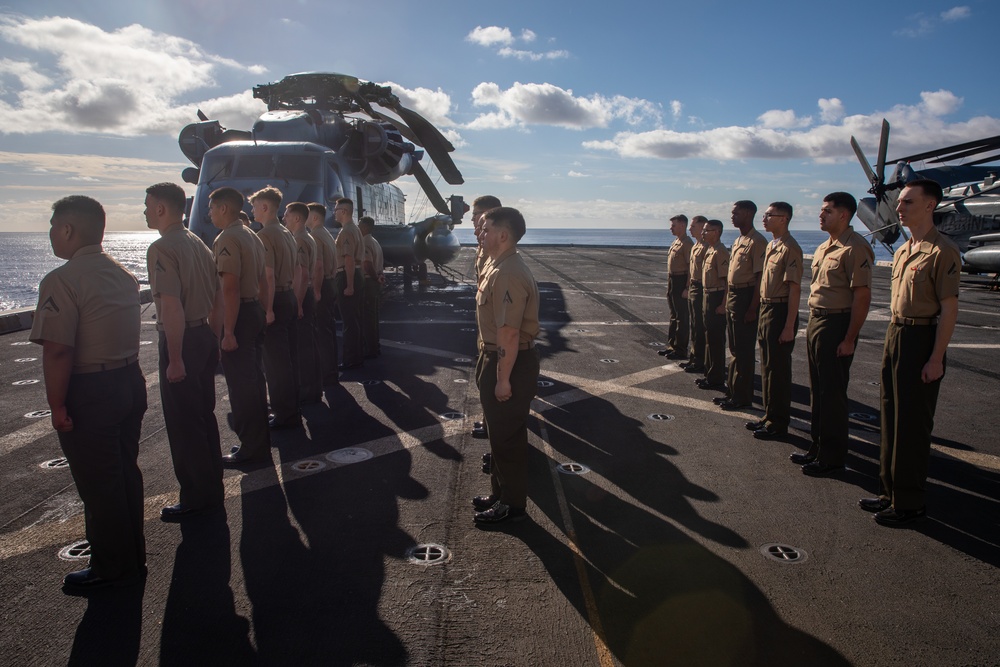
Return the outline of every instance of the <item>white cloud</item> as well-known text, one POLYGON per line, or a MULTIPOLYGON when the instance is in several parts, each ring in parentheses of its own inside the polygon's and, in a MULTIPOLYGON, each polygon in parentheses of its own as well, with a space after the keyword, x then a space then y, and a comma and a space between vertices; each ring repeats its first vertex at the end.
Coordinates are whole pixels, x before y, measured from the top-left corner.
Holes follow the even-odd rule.
POLYGON ((47 228, 51 203, 70 193, 85 194, 96 198, 106 207, 108 230, 133 230, 146 228, 142 215, 144 191, 149 184, 166 181, 175 182, 189 189, 193 186, 181 183, 179 176, 182 169, 190 165, 185 162, 162 162, 138 158, 114 157, 91 155, 44 153, 21 153, 0 151, 0 196, 7 201, 0 211, 0 226, 7 231, 36 231, 47 228), (20 185, 10 185, 26 173, 37 176, 21 180, 20 185))
POLYGON ((820 117, 823 122, 835 122, 841 119, 845 114, 843 103, 839 98, 822 98, 817 102, 820 109, 820 117))
MULTIPOLYGON (((39 62, 0 61, 0 73, 18 77, 20 88, 14 95, 16 102, 0 102, 0 133, 33 133, 50 131, 103 133, 130 136, 154 132, 175 133, 187 122, 195 120, 193 104, 183 105, 178 101, 197 90, 215 86, 214 74, 220 67, 258 74, 266 71, 260 66, 249 66, 208 53, 189 40, 153 31, 135 23, 110 33, 76 19, 57 17, 35 19, 2 15, 0 19, 0 39, 39 53, 39 62)), ((242 94, 206 102, 240 111, 233 116, 252 121, 265 107, 262 103, 242 94)))
POLYGON ((956 6, 935 16, 919 13, 909 16, 906 20, 907 24, 893 32, 893 35, 902 37, 917 38, 933 33, 941 22, 952 23, 970 18, 972 14, 970 6, 956 6))
POLYGON ((954 112, 961 106, 963 99, 956 96, 949 91, 943 89, 935 92, 921 92, 922 106, 926 109, 928 113, 934 116, 946 115, 954 112))
POLYGON ((917 38, 933 32, 935 26, 933 21, 923 14, 917 14, 907 18, 907 20, 910 24, 894 31, 892 35, 912 38, 917 38))
POLYGON ((538 52, 516 49, 509 47, 503 47, 496 52, 502 57, 509 58, 515 58, 519 60, 528 60, 533 61, 562 59, 570 57, 570 52, 563 50, 555 50, 544 52, 538 52))
POLYGON ((573 178, 588 178, 589 176, 588 174, 582 173, 574 170, 570 170, 567 175, 573 178))
POLYGON ((397 96, 404 107, 414 110, 438 128, 455 126, 455 122, 450 119, 448 115, 452 109, 452 104, 450 96, 440 88, 436 90, 420 87, 409 89, 393 82, 388 81, 381 84, 392 88, 392 92, 397 96))
POLYGON ((812 124, 812 118, 809 116, 802 118, 797 117, 793 110, 770 110, 758 117, 758 120, 764 128, 775 129, 789 129, 807 127, 812 124))
POLYGON ((683 105, 679 100, 674 100, 670 102, 671 113, 675 121, 681 117, 683 110, 683 105))
POLYGON ((956 6, 940 14, 942 20, 950 22, 961 20, 971 17, 971 8, 967 6, 956 6))
MULTIPOLYGON (((1000 133, 1000 119, 987 116, 979 116, 963 122, 948 123, 943 118, 960 108, 962 99, 945 90, 921 93, 921 102, 914 105, 897 105, 888 110, 843 117, 839 123, 830 122, 807 129, 769 127, 764 125, 745 127, 726 127, 687 132, 659 129, 647 132, 621 132, 609 140, 583 142, 584 147, 593 150, 613 152, 622 157, 636 157, 672 159, 695 158, 718 160, 769 159, 809 159, 821 162, 844 158, 854 159, 849 140, 853 134, 863 148, 874 150, 878 143, 882 117, 891 123, 890 156, 910 154, 935 147, 956 144, 1000 133)), ((828 102, 827 108, 840 107, 828 102)))
POLYGON ((536 84, 514 83, 508 90, 501 90, 497 84, 483 82, 472 91, 473 104, 478 107, 494 107, 498 110, 480 115, 465 127, 472 129, 495 129, 533 125, 550 125, 574 129, 608 126, 614 119, 621 119, 632 125, 648 122, 660 123, 662 114, 658 106, 646 100, 616 96, 610 98, 595 94, 589 97, 575 97, 572 91, 548 83, 536 84))
MULTIPOLYGON (((541 52, 514 48, 513 44, 518 41, 528 44, 535 42, 538 34, 527 28, 522 29, 520 36, 516 38, 511 30, 507 27, 492 26, 486 27, 478 26, 466 36, 466 40, 487 48, 498 46, 497 55, 504 58, 512 58, 524 61, 532 61, 553 60, 569 58, 571 54, 567 51, 555 49, 541 52)), ((555 40, 549 39, 550 43, 555 40)))
POLYGON ((509 28, 504 27, 492 26, 486 27, 478 26, 466 36, 466 40, 480 45, 485 47, 489 47, 498 44, 503 44, 505 45, 513 43, 514 38, 509 28))
POLYGON ((26 89, 34 91, 41 90, 52 84, 51 80, 42 73, 38 71, 31 63, 20 61, 15 61, 8 59, 2 59, 0 62, 0 78, 3 75, 10 75, 17 78, 21 85, 26 89))

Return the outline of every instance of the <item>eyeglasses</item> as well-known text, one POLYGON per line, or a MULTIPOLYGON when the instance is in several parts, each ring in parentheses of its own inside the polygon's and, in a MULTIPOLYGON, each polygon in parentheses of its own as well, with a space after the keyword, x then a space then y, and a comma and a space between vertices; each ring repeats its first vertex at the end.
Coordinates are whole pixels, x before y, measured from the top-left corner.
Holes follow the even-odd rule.
POLYGON ((785 214, 780 214, 764 213, 763 215, 763 219, 776 218, 780 218, 787 217, 787 215, 785 214))

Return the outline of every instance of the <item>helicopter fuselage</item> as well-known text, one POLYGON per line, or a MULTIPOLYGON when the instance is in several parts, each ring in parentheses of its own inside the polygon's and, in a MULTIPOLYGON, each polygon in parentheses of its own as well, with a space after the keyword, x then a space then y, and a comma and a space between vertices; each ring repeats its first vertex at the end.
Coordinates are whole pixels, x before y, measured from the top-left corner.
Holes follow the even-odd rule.
MULTIPOLYGON (((436 264, 447 264, 457 253, 461 245, 450 229, 450 218, 435 216, 419 223, 404 224, 404 195, 398 187, 390 183, 368 183, 354 176, 354 171, 343 156, 323 145, 301 141, 228 141, 206 151, 197 172, 196 187, 189 214, 189 228, 210 246, 218 232, 208 217, 208 201, 210 193, 219 187, 234 187, 246 197, 269 185, 282 191, 284 203, 298 201, 306 203, 319 202, 327 207, 326 226, 336 235, 338 228, 333 219, 333 206, 338 198, 346 197, 354 200, 356 217, 367 215, 376 220, 374 235, 382 247, 386 265, 405 266, 419 265, 428 260, 436 264)), ((252 210, 248 202, 246 209, 252 220, 252 210)))

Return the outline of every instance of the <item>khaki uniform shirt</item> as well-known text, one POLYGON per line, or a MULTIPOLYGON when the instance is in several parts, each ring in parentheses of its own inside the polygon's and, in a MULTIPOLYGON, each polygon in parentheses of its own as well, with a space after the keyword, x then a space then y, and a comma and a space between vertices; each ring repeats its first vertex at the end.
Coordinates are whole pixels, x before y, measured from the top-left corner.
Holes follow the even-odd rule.
POLYGON ((687 234, 679 237, 675 238, 668 251, 667 266, 668 274, 673 275, 682 274, 686 276, 689 272, 690 268, 690 258, 691 250, 694 244, 691 238, 687 234))
POLYGON ((317 255, 317 247, 316 243, 310 235, 307 229, 304 226, 301 231, 293 235, 296 245, 296 266, 304 268, 306 272, 306 282, 307 286, 311 286, 312 274, 317 255))
POLYGON ((755 275, 763 272, 767 241, 764 236, 754 228, 747 236, 741 234, 733 244, 728 272, 728 281, 730 286, 743 286, 756 280, 755 275))
POLYGON ((709 248, 706 244, 698 242, 693 245, 690 252, 689 265, 690 274, 693 281, 698 283, 702 282, 702 277, 705 260, 709 248))
POLYGON ((346 257, 353 256, 355 261, 355 268, 361 272, 364 258, 364 245, 362 235, 357 225, 352 222, 342 227, 336 238, 336 242, 338 265, 338 270, 344 270, 346 266, 346 257))
POLYGON ((265 248, 265 267, 273 269, 275 290, 282 291, 292 287, 294 262, 297 254, 296 242, 291 233, 278 220, 264 224, 257 234, 265 248))
POLYGON ((151 244, 147 252, 147 264, 150 288, 157 312, 161 311, 161 295, 179 298, 183 310, 185 320, 190 321, 209 318, 219 286, 219 279, 212 253, 202 241, 178 222, 151 244))
POLYGON ((839 238, 826 240, 817 249, 812 260, 811 290, 808 302, 810 308, 832 309, 839 310, 852 308, 854 287, 871 287, 874 253, 869 243, 849 226, 839 238))
POLYGON ((259 297, 259 286, 265 270, 265 250, 262 242, 257 235, 238 220, 221 231, 214 241, 213 247, 215 258, 216 269, 219 274, 228 273, 235 275, 239 280, 241 299, 254 298, 259 297))
POLYGON ((103 252, 100 245, 89 245, 79 249, 68 262, 47 274, 40 283, 38 301, 29 340, 40 344, 45 340, 74 348, 74 368, 117 362, 137 357, 139 350, 140 316, 139 287, 136 278, 111 257, 103 252))
POLYGON ((321 225, 310 230, 317 247, 317 257, 323 264, 323 275, 324 279, 333 279, 338 267, 336 252, 335 241, 332 235, 324 226, 321 225))
POLYGON ((725 277, 728 273, 730 258, 730 254, 721 240, 706 251, 702 273, 703 290, 715 290, 725 288, 725 277))
POLYGON ((477 246, 476 265, 477 284, 480 284, 489 271, 491 262, 488 255, 481 246, 477 246))
POLYGON ((383 252, 381 246, 372 234, 363 237, 364 251, 364 260, 371 263, 376 277, 380 275, 384 272, 384 265, 383 252))
POLYGON ((932 228, 926 239, 918 243, 910 239, 896 251, 893 261, 891 288, 891 312, 893 316, 909 318, 931 318, 939 316, 941 299, 959 296, 961 268, 961 259, 957 245, 950 239, 939 232, 936 228, 932 228))
POLYGON ((766 252, 764 269, 760 286, 760 295, 761 299, 784 298, 789 297, 790 289, 788 283, 801 284, 804 265, 802 249, 792 236, 787 231, 785 235, 768 243, 766 252))
POLYGON ((511 248, 491 263, 491 268, 480 284, 477 294, 477 322, 482 342, 495 347, 498 343, 498 332, 501 326, 509 326, 519 329, 519 348, 525 348, 539 334, 539 294, 537 285, 529 269, 515 248, 511 248))

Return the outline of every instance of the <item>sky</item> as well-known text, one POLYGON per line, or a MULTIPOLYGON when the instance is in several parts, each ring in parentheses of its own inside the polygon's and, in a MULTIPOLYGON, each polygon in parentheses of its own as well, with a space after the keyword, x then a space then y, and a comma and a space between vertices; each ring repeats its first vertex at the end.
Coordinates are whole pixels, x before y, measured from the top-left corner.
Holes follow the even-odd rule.
MULTIPOLYGON (((881 2, 846 0, 837 3, 635 0, 629 3, 547 1, 387 0, 378 3, 313 0, 268 1, 206 0, 19 1, 0 7, 0 231, 45 231, 53 201, 68 194, 90 194, 106 206, 109 230, 142 230, 144 188, 164 179, 177 182, 188 163, 177 146, 177 133, 201 111, 230 128, 248 130, 265 106, 250 95, 251 87, 303 71, 339 72, 391 86, 404 103, 437 125, 457 148, 452 155, 466 182, 458 187, 438 181, 443 196, 493 194, 524 212, 529 227, 669 228, 668 218, 679 213, 728 220, 733 201, 751 198, 763 210, 771 201, 788 201, 796 209, 792 229, 815 229, 822 196, 841 189, 862 197, 869 186, 848 142, 852 134, 874 162, 882 118, 890 121, 889 158, 1000 134, 1000 90, 990 76, 988 55, 1000 20, 1000 4, 992 0, 881 2)), ((396 181, 407 195, 408 222, 432 214, 412 176, 396 181)))

